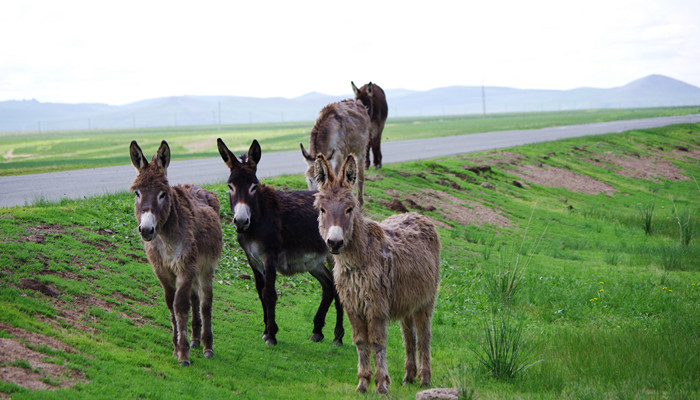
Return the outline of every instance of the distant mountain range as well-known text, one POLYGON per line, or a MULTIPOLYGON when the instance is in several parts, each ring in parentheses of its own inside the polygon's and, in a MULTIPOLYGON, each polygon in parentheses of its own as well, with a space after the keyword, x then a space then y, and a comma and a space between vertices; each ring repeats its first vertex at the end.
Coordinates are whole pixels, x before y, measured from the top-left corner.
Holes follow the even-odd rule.
MULTIPOLYGON (((352 95, 334 96, 313 92, 294 98, 261 98, 230 96, 182 96, 150 99, 119 106, 94 103, 74 104, 42 103, 35 100, 7 101, 0 102, 0 131, 31 131, 128 128, 251 123, 315 120, 322 107, 329 103, 352 97, 352 95)), ((466 114, 482 114, 484 100, 486 113, 611 108, 636 108, 666 106, 700 105, 700 88, 663 75, 650 75, 622 86, 608 89, 580 88, 569 90, 536 90, 486 86, 452 86, 423 91, 400 89, 385 90, 389 107, 389 118, 397 117, 466 114)))

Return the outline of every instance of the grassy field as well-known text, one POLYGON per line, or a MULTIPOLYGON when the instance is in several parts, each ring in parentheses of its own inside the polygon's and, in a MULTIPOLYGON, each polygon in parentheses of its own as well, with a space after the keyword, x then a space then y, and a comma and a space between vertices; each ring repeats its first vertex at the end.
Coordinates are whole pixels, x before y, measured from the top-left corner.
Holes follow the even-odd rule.
MULTIPOLYGON (((389 165, 370 174, 365 186, 365 213, 376 219, 394 214, 398 201, 435 219, 442 242, 441 284, 433 323, 433 387, 462 387, 464 399, 698 399, 700 392, 700 212, 700 123, 590 137, 426 161, 389 165), (500 351, 507 342, 518 354, 497 353, 498 369, 487 368, 489 338, 500 351), (472 172, 468 167, 490 165, 490 171, 472 172)), ((222 200, 225 246, 214 289, 214 359, 205 359, 195 351, 191 368, 179 368, 172 354, 169 317, 158 282, 147 264, 133 214, 133 195, 126 193, 89 199, 0 210, 0 342, 5 353, 0 368, 0 392, 17 399, 169 398, 218 398, 345 399, 370 398, 413 399, 419 386, 401 387, 403 351, 398 323, 389 327, 388 362, 392 383, 388 397, 356 394, 356 354, 347 320, 345 346, 331 346, 332 312, 328 317, 324 342, 309 343, 313 315, 320 299, 320 287, 309 275, 278 279, 278 347, 267 347, 261 339, 262 313, 252 281, 238 277, 250 271, 236 240, 224 184, 210 187, 222 200), (7 378, 13 373, 39 390, 28 390, 7 378)), ((265 181, 279 188, 304 188, 302 176, 286 176, 265 181)))
MULTIPOLYGON (((218 156, 215 144, 217 137, 235 137, 241 148, 231 149, 237 152, 247 150, 247 145, 254 139, 264 142, 266 151, 298 150, 300 141, 308 146, 309 134, 314 122, 308 122, 242 125, 208 126, 152 128, 117 130, 67 131, 32 133, 0 133, 0 176, 24 174, 128 164, 128 154, 123 151, 124 145, 136 138, 142 146, 156 146, 165 138, 180 160, 218 156)), ((615 109, 526 113, 491 114, 485 120, 479 115, 409 118, 389 118, 383 136, 383 141, 391 141, 505 130, 526 129, 607 121, 700 113, 700 107, 689 107, 634 109, 615 109)))

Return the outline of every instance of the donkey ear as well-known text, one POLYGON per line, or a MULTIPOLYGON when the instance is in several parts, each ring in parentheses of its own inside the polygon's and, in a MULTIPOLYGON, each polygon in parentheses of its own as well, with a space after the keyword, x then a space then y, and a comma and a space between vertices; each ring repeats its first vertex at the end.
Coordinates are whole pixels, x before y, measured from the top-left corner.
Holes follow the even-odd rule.
POLYGON ((231 169, 240 165, 240 163, 233 153, 230 151, 221 138, 217 138, 217 146, 220 154, 223 160, 227 166, 231 169))
POLYGON ((160 146, 154 159, 155 159, 159 168, 162 172, 166 172, 169 165, 171 156, 170 149, 166 141, 163 140, 160 146))
POLYGON ((135 140, 132 140, 130 147, 130 155, 132 163, 136 169, 140 172, 148 166, 148 162, 145 158, 141 149, 135 140))
POLYGON ((372 82, 369 82, 367 86, 367 93, 369 97, 372 97, 373 93, 373 86, 372 82))
POLYGON ((255 139, 254 139, 249 149, 248 154, 248 159, 254 163, 256 165, 258 164, 261 158, 261 148, 259 142, 255 139))
POLYGON ((354 155, 350 154, 347 157, 344 163, 341 168, 341 182, 352 187, 354 186, 357 180, 358 169, 357 168, 357 162, 354 155))
POLYGON ((323 154, 318 154, 316 160, 314 164, 314 179, 320 189, 324 189, 333 182, 334 178, 331 166, 323 154))
POLYGON ((359 93, 359 90, 356 86, 352 80, 351 82, 352 88, 355 95, 356 97, 359 93))
POLYGON ((314 157, 313 157, 307 152, 302 143, 300 143, 300 146, 303 157, 309 162, 312 163, 315 161, 314 157))

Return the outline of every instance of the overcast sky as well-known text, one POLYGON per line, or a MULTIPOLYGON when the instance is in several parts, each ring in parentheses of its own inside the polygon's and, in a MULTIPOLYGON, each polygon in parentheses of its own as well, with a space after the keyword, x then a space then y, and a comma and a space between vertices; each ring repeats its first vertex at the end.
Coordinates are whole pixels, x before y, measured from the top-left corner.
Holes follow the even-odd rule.
POLYGON ((604 88, 619 86, 650 74, 663 74, 700 87, 700 0, 664 0, 440 1, 325 0, 241 1, 137 1, 11 0, 0 2, 0 100, 36 99, 42 102, 96 102, 117 105, 154 97, 186 95, 230 95, 264 97, 295 97, 313 91, 334 95, 351 94, 350 81, 361 84, 371 80, 386 89, 422 90, 451 85, 480 85, 543 89, 569 89, 585 86, 604 88))

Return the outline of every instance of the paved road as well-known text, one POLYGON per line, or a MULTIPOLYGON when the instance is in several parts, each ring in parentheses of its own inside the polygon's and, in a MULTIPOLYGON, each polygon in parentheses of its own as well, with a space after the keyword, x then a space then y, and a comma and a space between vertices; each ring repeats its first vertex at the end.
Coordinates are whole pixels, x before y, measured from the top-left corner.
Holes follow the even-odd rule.
MULTIPOLYGON (((636 129, 643 129, 683 123, 700 123, 700 114, 686 116, 653 118, 588 124, 529 130, 501 131, 440 138, 422 139, 382 143, 382 150, 385 164, 446 156, 511 147, 525 144, 591 135, 621 132, 636 129)), ((136 175, 136 170, 130 165, 21 176, 0 177, 0 207, 29 205, 39 200, 55 201, 64 198, 76 199, 127 190, 136 175)), ((228 177, 228 169, 220 158, 171 162, 168 172, 170 184, 191 183, 202 184, 224 182, 228 177)), ((306 166, 299 151, 265 153, 263 143, 263 154, 258 170, 258 178, 290 174, 299 174, 305 172, 306 166)), ((124 153, 128 153, 128 143, 124 144, 124 153)), ((147 149, 145 153, 154 152, 157 149, 147 149)), ((231 139, 224 138, 231 145, 231 139)))

